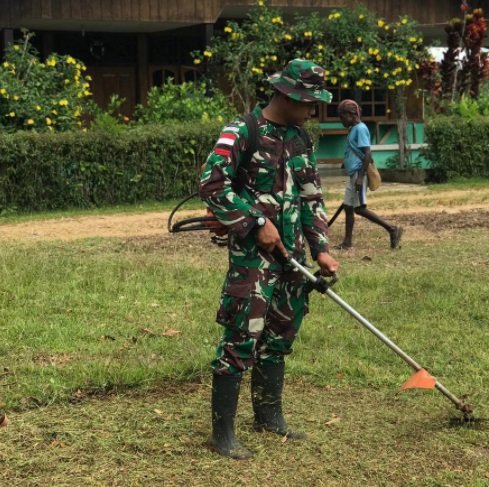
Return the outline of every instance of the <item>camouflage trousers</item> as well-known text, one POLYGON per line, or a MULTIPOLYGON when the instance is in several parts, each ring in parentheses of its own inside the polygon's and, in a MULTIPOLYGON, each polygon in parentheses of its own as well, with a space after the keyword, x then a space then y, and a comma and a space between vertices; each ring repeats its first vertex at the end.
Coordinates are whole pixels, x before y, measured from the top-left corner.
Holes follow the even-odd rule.
POLYGON ((217 348, 216 357, 212 364, 213 373, 228 375, 239 373, 251 367, 256 363, 280 363, 285 355, 292 352, 292 345, 301 325, 303 318, 308 311, 308 298, 304 290, 304 277, 296 270, 285 270, 281 271, 243 267, 231 264, 223 286, 217 320, 225 329, 217 348))

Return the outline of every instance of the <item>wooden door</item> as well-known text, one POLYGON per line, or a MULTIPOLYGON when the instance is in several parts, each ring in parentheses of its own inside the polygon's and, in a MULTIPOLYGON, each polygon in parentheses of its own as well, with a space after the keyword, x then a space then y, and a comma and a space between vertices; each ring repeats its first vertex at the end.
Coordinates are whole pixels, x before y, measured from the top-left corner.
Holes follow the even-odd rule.
POLYGON ((121 115, 132 117, 136 104, 136 87, 135 68, 131 67, 95 67, 93 66, 88 68, 87 72, 92 76, 91 88, 93 93, 93 98, 96 103, 103 108, 107 108, 111 95, 116 94, 125 100, 119 111, 121 115))

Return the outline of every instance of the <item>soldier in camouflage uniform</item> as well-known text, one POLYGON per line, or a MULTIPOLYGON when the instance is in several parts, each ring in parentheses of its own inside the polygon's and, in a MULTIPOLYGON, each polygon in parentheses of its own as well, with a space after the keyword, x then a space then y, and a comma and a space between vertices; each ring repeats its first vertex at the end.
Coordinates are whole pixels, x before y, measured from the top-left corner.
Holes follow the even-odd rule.
POLYGON ((293 438, 301 438, 303 434, 290 431, 282 415, 282 393, 284 378, 284 356, 291 353, 293 343, 307 309, 307 296, 304 291, 304 277, 293 268, 281 265, 272 254, 275 250, 304 262, 306 241, 323 274, 337 272, 338 264, 328 253, 327 218, 315 157, 304 139, 302 125, 310 118, 317 102, 330 102, 331 94, 324 89, 324 69, 310 61, 294 59, 280 72, 268 78, 275 93, 266 107, 257 106, 253 112, 257 122, 257 149, 249 161, 244 161, 250 142, 247 124, 240 119, 225 127, 207 161, 201 177, 200 196, 228 231, 229 269, 223 287, 217 321, 225 328, 213 362, 212 409, 213 433, 211 443, 214 449, 223 455, 239 459, 251 458, 252 453, 240 444, 234 434, 234 423, 242 373, 252 367, 252 400, 255 417, 254 429, 270 431, 293 438))

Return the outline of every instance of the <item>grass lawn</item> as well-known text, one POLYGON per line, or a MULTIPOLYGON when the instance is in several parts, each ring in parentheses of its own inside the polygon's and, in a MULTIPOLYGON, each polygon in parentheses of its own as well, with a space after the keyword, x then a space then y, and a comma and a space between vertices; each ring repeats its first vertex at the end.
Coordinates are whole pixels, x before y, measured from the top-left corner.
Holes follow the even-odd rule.
POLYGON ((252 433, 248 384, 243 385, 238 422, 239 437, 258 454, 251 462, 236 462, 220 458, 204 447, 209 434, 209 365, 220 330, 213 321, 226 264, 225 252, 210 245, 206 236, 169 236, 153 238, 29 242, 3 241, 0 250, 0 409, 6 410, 12 424, 0 430, 0 486, 212 486, 216 485, 327 486, 401 485, 406 486, 489 486, 489 333, 489 253, 488 224, 472 228, 439 230, 428 239, 408 240, 400 251, 387 251, 385 237, 370 227, 359 225, 359 249, 339 255, 343 276, 334 290, 425 367, 456 395, 467 395, 481 422, 470 428, 452 424, 457 415, 453 405, 436 391, 398 391, 411 372, 401 360, 327 297, 312 295, 310 312, 287 364, 285 407, 291 424, 304 430, 310 439, 299 444, 273 435, 252 433))

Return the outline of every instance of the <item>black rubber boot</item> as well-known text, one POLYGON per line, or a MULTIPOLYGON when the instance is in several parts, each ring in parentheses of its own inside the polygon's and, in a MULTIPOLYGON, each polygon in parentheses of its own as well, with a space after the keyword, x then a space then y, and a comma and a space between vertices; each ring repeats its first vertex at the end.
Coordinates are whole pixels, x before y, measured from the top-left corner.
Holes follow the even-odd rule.
POLYGON ((241 460, 249 459, 253 456, 252 452, 243 447, 237 439, 234 430, 234 423, 238 402, 241 378, 241 374, 229 376, 219 375, 214 374, 212 388, 212 431, 211 447, 221 455, 241 460))
POLYGON ((305 434, 301 432, 296 432, 289 430, 282 411, 282 394, 284 382, 284 378, 285 362, 275 364, 265 364, 255 365, 252 371, 251 383, 252 391, 252 400, 255 417, 253 426, 256 431, 270 431, 292 439, 301 439, 305 438, 305 434))

